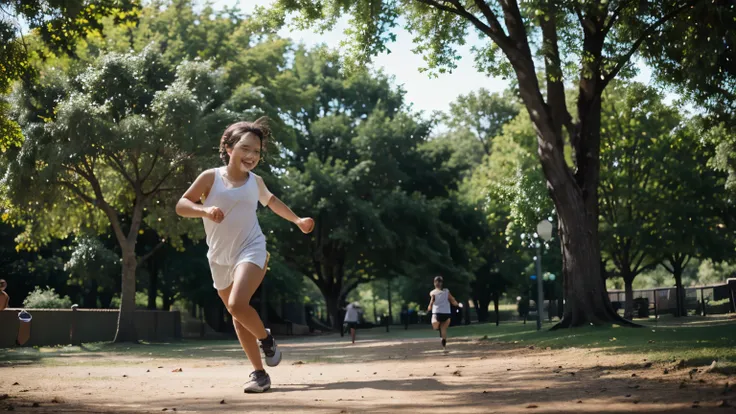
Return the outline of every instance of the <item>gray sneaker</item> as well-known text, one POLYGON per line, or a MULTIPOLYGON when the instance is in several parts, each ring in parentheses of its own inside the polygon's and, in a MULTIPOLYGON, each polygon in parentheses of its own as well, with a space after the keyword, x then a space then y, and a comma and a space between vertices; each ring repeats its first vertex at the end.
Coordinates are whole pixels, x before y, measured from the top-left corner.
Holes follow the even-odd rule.
POLYGON ((248 382, 244 386, 244 393, 261 393, 269 390, 271 386, 271 382, 270 377, 265 371, 255 371, 250 374, 248 382))
POLYGON ((267 335, 268 335, 266 339, 260 341, 260 345, 264 353, 265 357, 266 364, 270 367, 274 367, 280 364, 282 358, 282 354, 280 350, 276 344, 274 339, 271 333, 270 329, 266 329, 267 335))

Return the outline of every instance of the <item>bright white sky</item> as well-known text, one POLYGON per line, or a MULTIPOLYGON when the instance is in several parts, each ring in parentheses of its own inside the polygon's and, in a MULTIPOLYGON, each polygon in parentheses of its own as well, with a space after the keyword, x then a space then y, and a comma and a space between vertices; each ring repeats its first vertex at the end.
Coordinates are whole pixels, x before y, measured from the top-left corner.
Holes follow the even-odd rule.
MULTIPOLYGON (((475 69, 471 48, 473 44, 480 44, 475 34, 460 50, 462 58, 458 63, 458 67, 450 74, 441 74, 435 78, 429 78, 428 73, 421 73, 417 70, 425 64, 421 56, 413 53, 412 36, 405 30, 397 27, 397 42, 389 46, 393 53, 378 56, 373 63, 374 68, 382 68, 386 73, 395 77, 396 84, 402 85, 406 91, 406 101, 413 104, 414 109, 430 113, 435 110, 445 111, 449 109, 449 104, 459 96, 484 87, 492 92, 500 92, 508 87, 508 82, 498 78, 492 78, 480 73, 475 69)), ((346 22, 342 21, 332 33, 319 34, 314 31, 301 31, 284 27, 278 35, 309 45, 325 44, 333 48, 338 48, 346 22)), ((237 6, 245 13, 251 13, 256 6, 268 6, 273 0, 214 0, 214 7, 237 6)), ((643 83, 649 83, 651 76, 651 70, 643 64, 639 64, 640 74, 634 79, 643 83)))

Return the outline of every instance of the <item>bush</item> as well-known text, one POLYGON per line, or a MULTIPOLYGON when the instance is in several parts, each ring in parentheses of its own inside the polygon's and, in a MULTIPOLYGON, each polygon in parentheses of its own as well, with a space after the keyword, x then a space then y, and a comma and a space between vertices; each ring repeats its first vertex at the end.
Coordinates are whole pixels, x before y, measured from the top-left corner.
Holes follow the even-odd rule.
MULTIPOLYGON (((135 301, 136 309, 147 309, 148 303, 148 295, 144 292, 136 292, 135 301)), ((112 299, 110 304, 110 308, 119 309, 121 303, 121 299, 120 295, 116 294, 112 299)), ((157 297, 157 307, 160 301, 162 307, 162 301, 157 297)))
POLYGON ((726 298, 727 299, 724 299, 716 301, 708 301, 706 300, 707 305, 710 306, 718 306, 726 304, 730 304, 730 299, 726 298))
POLYGON ((24 308, 35 309, 68 309, 71 307, 72 303, 68 296, 60 297, 53 288, 46 287, 44 290, 37 285, 34 290, 30 292, 23 302, 24 308))
POLYGON ((730 300, 728 298, 717 301, 707 301, 706 303, 707 305, 706 312, 710 314, 725 314, 729 313, 731 309, 730 300))

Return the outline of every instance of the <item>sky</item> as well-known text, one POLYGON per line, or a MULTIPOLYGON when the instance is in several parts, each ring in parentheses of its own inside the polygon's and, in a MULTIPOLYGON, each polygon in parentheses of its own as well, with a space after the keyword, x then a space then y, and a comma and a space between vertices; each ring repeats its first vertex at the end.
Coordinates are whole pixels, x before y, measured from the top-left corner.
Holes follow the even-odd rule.
MULTIPOLYGON (((500 78, 486 76, 475 69, 471 47, 475 44, 480 44, 480 40, 474 33, 464 46, 459 48, 461 59, 452 73, 441 74, 431 79, 428 74, 419 72, 419 68, 425 66, 422 57, 412 52, 413 47, 411 34, 402 28, 397 28, 397 41, 389 46, 393 53, 380 55, 374 59, 372 67, 383 69, 386 74, 394 76, 397 85, 402 85, 406 92, 405 98, 408 103, 412 103, 414 109, 430 113, 436 110, 447 111, 451 102, 461 95, 483 88, 493 92, 500 92, 508 87, 509 82, 500 78)), ((312 30, 298 30, 287 25, 279 31, 279 35, 310 46, 321 44, 337 49, 347 22, 343 19, 332 32, 320 34, 312 30)), ((250 13, 258 6, 268 6, 273 0, 214 0, 214 7, 237 6, 245 13, 250 13)), ((644 83, 649 83, 652 75, 650 68, 638 62, 639 73, 635 80, 644 83)))

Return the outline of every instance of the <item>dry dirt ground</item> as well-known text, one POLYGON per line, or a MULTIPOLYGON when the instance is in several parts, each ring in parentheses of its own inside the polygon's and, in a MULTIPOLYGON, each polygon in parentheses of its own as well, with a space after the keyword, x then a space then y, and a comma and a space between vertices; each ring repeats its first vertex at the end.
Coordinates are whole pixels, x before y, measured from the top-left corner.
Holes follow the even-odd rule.
POLYGON ((20 359, 0 362, 0 408, 29 413, 132 413, 175 412, 343 413, 358 412, 413 413, 418 411, 504 413, 613 413, 736 412, 736 389, 726 384, 736 380, 723 375, 692 371, 693 367, 675 368, 659 362, 651 366, 640 355, 612 354, 589 349, 548 350, 462 338, 452 338, 450 354, 440 352, 438 339, 393 339, 389 336, 367 335, 357 345, 350 345, 345 338, 333 335, 280 341, 285 357, 280 366, 269 370, 273 383, 272 391, 264 394, 244 394, 241 387, 250 372, 250 366, 235 341, 199 341, 160 345, 144 345, 121 351, 60 353, 54 350, 52 357, 32 361, 20 359))

